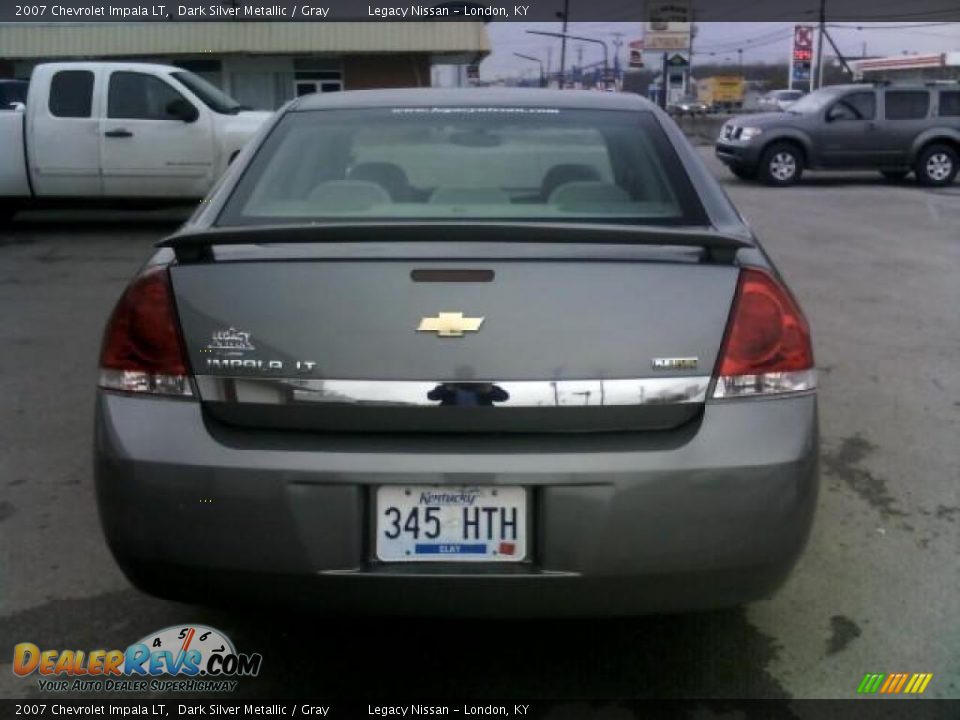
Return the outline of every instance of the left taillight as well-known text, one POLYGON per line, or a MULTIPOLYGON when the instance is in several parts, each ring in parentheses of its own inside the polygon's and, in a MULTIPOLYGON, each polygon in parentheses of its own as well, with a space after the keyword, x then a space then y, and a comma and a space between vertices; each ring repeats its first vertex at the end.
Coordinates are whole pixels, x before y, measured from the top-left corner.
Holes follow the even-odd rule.
POLYGON ((106 327, 100 358, 100 373, 99 386, 105 389, 170 396, 192 396, 188 364, 179 332, 177 318, 167 267, 153 267, 140 274, 127 288, 115 307, 106 327))

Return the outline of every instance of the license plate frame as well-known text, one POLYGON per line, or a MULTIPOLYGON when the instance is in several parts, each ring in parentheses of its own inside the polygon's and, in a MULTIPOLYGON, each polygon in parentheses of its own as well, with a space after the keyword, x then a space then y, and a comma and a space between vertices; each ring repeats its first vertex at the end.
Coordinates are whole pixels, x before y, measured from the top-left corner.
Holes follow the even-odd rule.
POLYGON ((379 562, 404 563, 416 562, 477 563, 519 563, 528 560, 531 517, 531 494, 528 488, 520 486, 451 486, 410 484, 406 485, 380 485, 372 492, 374 555, 379 562), (424 527, 415 537, 412 531, 422 523, 424 527), (416 521, 411 521, 411 511, 415 508, 416 521), (427 514, 428 508, 434 508, 434 512, 427 514))

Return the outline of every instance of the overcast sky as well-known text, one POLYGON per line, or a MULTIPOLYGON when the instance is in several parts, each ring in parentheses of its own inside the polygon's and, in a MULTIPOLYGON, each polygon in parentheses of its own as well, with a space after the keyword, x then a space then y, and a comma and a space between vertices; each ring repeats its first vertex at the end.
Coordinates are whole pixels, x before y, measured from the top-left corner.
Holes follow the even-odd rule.
MULTIPOLYGON (((839 23, 847 27, 830 29, 843 54, 860 57, 865 43, 868 55, 894 55, 904 51, 924 53, 960 50, 960 23, 904 23, 866 23, 860 31, 853 23, 839 23)), ((773 22, 708 22, 698 24, 699 31, 694 44, 695 61, 736 61, 738 47, 742 47, 744 62, 758 61, 773 62, 789 60, 793 23, 773 22)), ((485 79, 539 72, 535 63, 517 58, 513 53, 518 52, 540 58, 546 63, 550 54, 554 71, 559 68, 560 40, 526 34, 530 29, 560 32, 560 23, 493 23, 487 25, 493 51, 481 66, 481 76, 485 79)), ((616 33, 622 33, 621 63, 625 64, 627 56, 626 42, 642 37, 642 23, 584 23, 570 23, 567 33, 606 40, 612 53, 616 33)), ((583 61, 585 65, 602 60, 602 48, 598 45, 570 40, 567 47, 567 68, 577 62, 578 46, 583 45, 583 61)))

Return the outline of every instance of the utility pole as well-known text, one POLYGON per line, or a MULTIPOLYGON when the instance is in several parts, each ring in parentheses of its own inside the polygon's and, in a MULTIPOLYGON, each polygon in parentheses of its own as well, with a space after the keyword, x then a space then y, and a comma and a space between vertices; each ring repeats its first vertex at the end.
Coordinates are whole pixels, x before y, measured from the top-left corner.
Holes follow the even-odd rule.
POLYGON ((562 90, 565 86, 565 70, 566 48, 566 37, 568 25, 569 5, 569 0, 564 0, 564 9, 562 15, 562 31, 563 37, 561 41, 560 74, 560 87, 562 90))
POLYGON ((667 65, 668 55, 665 51, 662 55, 661 64, 661 77, 660 100, 660 107, 666 110, 668 93, 668 63, 667 65))
POLYGON ((824 69, 823 66, 823 50, 826 21, 826 0, 820 0, 819 21, 819 35, 817 45, 817 90, 823 86, 824 69))
POLYGON ((694 52, 694 41, 698 32, 698 28, 695 22, 695 13, 691 8, 688 53, 688 63, 685 74, 684 91, 684 95, 689 95, 696 96, 696 90, 693 84, 693 76, 692 72, 694 52))

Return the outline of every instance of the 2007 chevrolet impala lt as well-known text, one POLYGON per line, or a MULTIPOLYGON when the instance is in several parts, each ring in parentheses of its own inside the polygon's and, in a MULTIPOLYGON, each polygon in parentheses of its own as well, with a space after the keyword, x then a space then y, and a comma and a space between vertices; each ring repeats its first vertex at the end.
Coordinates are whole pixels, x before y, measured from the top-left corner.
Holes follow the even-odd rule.
POLYGON ((99 509, 109 546, 129 578, 146 591, 184 599, 287 598, 331 611, 483 615, 631 614, 716 607, 758 599, 782 584, 806 542, 818 493, 816 380, 808 321, 754 236, 669 118, 645 100, 629 94, 508 90, 351 91, 296 99, 262 128, 193 217, 161 246, 120 298, 104 333, 96 410, 95 457, 99 509))

